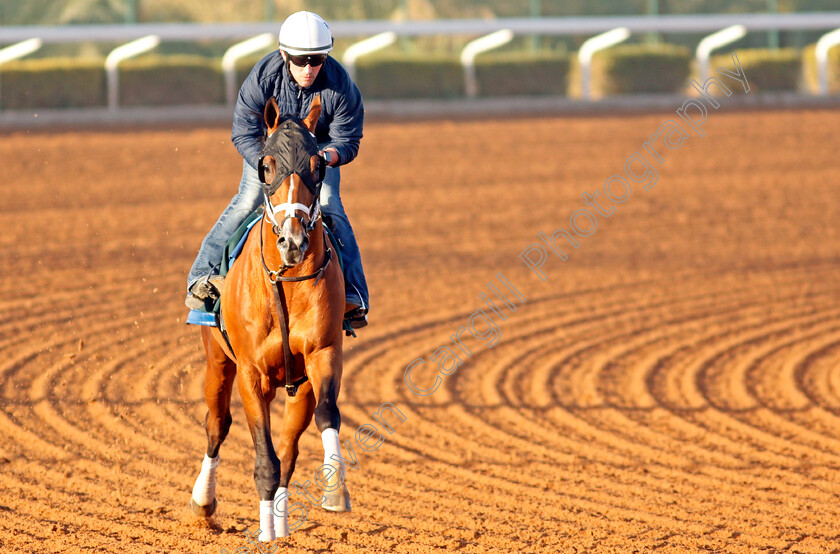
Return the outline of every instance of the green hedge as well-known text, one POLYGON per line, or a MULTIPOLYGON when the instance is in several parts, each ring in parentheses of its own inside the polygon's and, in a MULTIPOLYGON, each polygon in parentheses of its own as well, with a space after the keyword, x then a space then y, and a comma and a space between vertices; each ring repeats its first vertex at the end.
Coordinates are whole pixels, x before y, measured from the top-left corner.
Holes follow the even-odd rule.
MULTIPOLYGON (((48 59, 20 60, 4 65, 0 74, 0 108, 9 109, 101 107, 107 105, 106 78, 103 59, 48 59)), ((132 106, 200 104, 219 104, 224 102, 223 78, 218 60, 194 56, 150 56, 126 61, 120 66, 119 75, 120 105, 132 106)))
MULTIPOLYGON (((810 92, 817 92, 819 89, 818 77, 815 54, 815 45, 810 45, 802 51, 803 74, 805 86, 810 92)), ((829 90, 832 94, 840 92, 840 47, 836 47, 829 50, 828 59, 828 80, 829 90)))
POLYGON ((224 104, 224 80, 219 60, 197 56, 149 56, 125 61, 120 70, 120 104, 128 106, 187 105, 224 104))
MULTIPOLYGON (((55 59, 19 60, 4 66, 0 72, 0 106, 4 109, 92 107, 107 105, 105 72, 102 59, 55 59)), ((218 104, 224 102, 224 81, 218 60, 196 56, 145 56, 122 63, 120 69, 120 104, 126 106, 149 105, 218 104)), ((457 57, 407 57, 392 54, 387 56, 362 58, 359 63, 357 82, 366 99, 447 98, 463 97, 464 93, 463 70, 457 57)), ((509 53, 481 55, 477 61, 476 74, 482 96, 497 96, 538 94, 561 95, 566 93, 569 62, 567 56, 548 52, 526 54, 509 53)), ((237 78, 241 83, 258 57, 237 63, 237 78)))
MULTIPOLYGON (((76 108, 106 106, 106 79, 102 59, 47 58, 12 61, 0 68, 0 109, 76 108)), ((120 69, 120 104, 130 106, 151 105, 224 104, 224 82, 219 59, 199 56, 144 56, 123 63, 120 69)), ((463 70, 456 56, 412 56, 394 52, 362 58, 357 68, 357 82, 366 99, 459 98, 464 96, 463 70)), ((596 54, 593 60, 593 90, 597 96, 607 94, 684 92, 691 65, 689 50, 671 45, 635 45, 616 47, 596 54)), ((579 67, 572 68, 568 55, 550 52, 485 53, 477 58, 476 72, 480 96, 551 95, 580 95, 579 67)), ((800 55, 796 50, 742 50, 737 53, 753 91, 795 90, 804 64, 806 80, 814 91, 816 87, 813 46, 800 55)), ((840 91, 840 47, 830 53, 831 91, 840 91)), ((257 58, 237 63, 237 78, 241 83, 257 58)), ((731 56, 713 57, 710 68, 732 68, 731 56)))
MULTIPOLYGON (((798 50, 790 48, 776 50, 760 49, 750 49, 738 50, 736 54, 750 87, 749 93, 768 91, 795 91, 798 87, 802 70, 801 56, 798 50)), ((731 53, 712 57, 709 66, 710 72, 714 72, 720 67, 730 71, 735 69, 731 53)), ((730 80, 726 80, 727 85, 734 82, 735 87, 728 87, 734 92, 745 93, 743 86, 730 80)), ((713 86, 712 90, 717 91, 713 86)))
POLYGON ((0 71, 0 108, 5 109, 73 108, 100 106, 104 105, 106 95, 105 74, 103 68, 104 60, 88 59, 34 59, 14 61, 4 65, 0 71))
POLYGON ((506 53, 481 55, 476 60, 476 76, 479 86, 479 96, 555 95, 565 95, 568 87, 568 77, 570 65, 569 57, 565 54, 549 52, 523 53, 519 51, 506 53))
MULTIPOLYGON (((618 46, 596 53, 592 61, 592 88, 594 96, 641 93, 676 93, 684 90, 690 71, 692 55, 687 48, 665 44, 641 44, 618 46)), ((576 90, 580 91, 580 68, 576 66, 575 75, 576 90)))
MULTIPOLYGON (((365 98, 376 99, 441 98, 463 97, 465 93, 464 71, 457 56, 440 57, 419 56, 408 56, 397 53, 362 58, 357 65, 357 83, 365 98)), ((564 95, 567 88, 569 61, 567 55, 548 52, 525 53, 514 52, 480 55, 476 61, 476 77, 479 87, 479 96, 547 95, 564 95)))
POLYGON ((357 75, 356 82, 364 98, 375 99, 440 98, 460 97, 464 95, 463 71, 457 58, 435 56, 409 57, 390 54, 379 56, 371 56, 360 59, 357 65, 357 75))

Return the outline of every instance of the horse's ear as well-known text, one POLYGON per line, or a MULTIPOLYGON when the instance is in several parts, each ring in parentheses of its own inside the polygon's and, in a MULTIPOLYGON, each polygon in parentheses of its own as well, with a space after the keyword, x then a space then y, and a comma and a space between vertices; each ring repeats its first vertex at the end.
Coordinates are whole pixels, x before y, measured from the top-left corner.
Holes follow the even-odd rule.
POLYGON ((312 100, 309 114, 306 117, 303 122, 305 127, 314 135, 316 127, 321 111, 321 100, 320 93, 317 93, 312 100))
POLYGON ((274 97, 271 97, 266 104, 264 112, 264 117, 266 125, 268 129, 268 135, 271 135, 278 128, 280 121, 279 107, 274 97))

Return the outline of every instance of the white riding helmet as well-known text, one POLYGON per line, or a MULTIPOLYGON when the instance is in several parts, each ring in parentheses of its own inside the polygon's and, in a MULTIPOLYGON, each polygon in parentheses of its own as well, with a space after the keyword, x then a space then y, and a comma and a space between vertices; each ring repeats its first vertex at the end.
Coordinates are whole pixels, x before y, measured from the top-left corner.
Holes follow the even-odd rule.
POLYGON ((279 34, 279 48, 293 55, 326 54, 332 50, 334 41, 329 26, 321 17, 314 13, 306 11, 300 11, 289 16, 282 25, 279 34))

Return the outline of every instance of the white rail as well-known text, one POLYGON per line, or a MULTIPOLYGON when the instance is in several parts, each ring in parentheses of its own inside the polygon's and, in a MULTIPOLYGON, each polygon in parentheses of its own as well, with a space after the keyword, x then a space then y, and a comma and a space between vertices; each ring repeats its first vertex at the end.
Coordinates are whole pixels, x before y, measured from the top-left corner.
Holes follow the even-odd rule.
POLYGON ((738 40, 747 34, 747 29, 742 25, 734 25, 712 34, 701 40, 696 49, 696 58, 698 62, 699 73, 701 82, 705 82, 709 74, 709 62, 710 56, 713 51, 738 40))
POLYGON ((0 50, 0 65, 26 56, 40 49, 43 43, 42 39, 36 38, 31 38, 0 50))
POLYGON ((344 54, 342 61, 352 80, 356 80, 356 63, 359 57, 384 48, 394 43, 398 36, 392 31, 387 31, 354 43, 348 47, 344 54))
MULTIPOLYGON (((622 28, 629 32, 692 33, 709 32, 736 25, 748 32, 774 30, 826 30, 840 27, 840 12, 813 12, 813 13, 665 15, 655 17, 641 16, 541 18, 517 18, 394 22, 390 21, 333 21, 330 28, 336 38, 378 35, 399 37, 441 35, 483 35, 504 31, 516 34, 565 35, 585 36, 622 28)), ((44 43, 110 42, 134 39, 151 40, 150 35, 156 37, 155 47, 159 41, 238 40, 264 34, 275 35, 279 25, 273 21, 261 23, 195 24, 78 25, 56 26, 0 26, 0 44, 34 40, 44 43)), ((828 94, 827 66, 829 50, 839 42, 836 34, 830 33, 821 38, 816 51, 821 94, 828 94)), ((117 66, 123 58, 113 61, 121 46, 109 55, 108 86, 108 105, 113 110, 118 104, 118 84, 117 66)), ((584 97, 591 95, 589 67, 585 64, 584 97)), ((582 48, 578 59, 591 58, 591 53, 582 48)), ((698 46, 698 60, 702 64, 703 53, 698 46)))
POLYGON ((108 95, 108 108, 113 111, 118 108, 119 100, 119 91, 118 68, 119 64, 125 60, 138 55, 154 48, 160 43, 160 38, 155 35, 150 35, 122 45, 110 52, 105 61, 105 68, 107 77, 108 95))
POLYGON ((237 60, 252 53, 265 49, 276 43, 276 35, 272 33, 264 33, 257 36, 233 45, 223 55, 221 64, 225 82, 226 100, 229 105, 235 104, 237 92, 235 72, 235 65, 237 60))
POLYGON ((467 97, 473 98, 477 96, 478 92, 478 86, 475 71, 475 59, 478 54, 500 47, 509 42, 513 39, 514 33, 508 29, 503 29, 476 39, 468 43, 461 53, 460 60, 464 70, 465 88, 467 97))
MULTIPOLYGON (((559 35, 588 35, 600 33, 619 27, 627 27, 632 33, 655 32, 671 33, 694 32, 712 32, 736 24, 744 25, 748 31, 785 30, 820 30, 840 27, 840 12, 815 12, 791 14, 719 14, 601 17, 529 18, 471 19, 397 22, 391 21, 330 21, 331 32, 338 38, 371 36, 391 30, 399 36, 457 35, 481 35, 508 28, 517 35, 530 34, 559 35)), ((260 23, 202 24, 77 25, 59 26, 0 26, 0 43, 14 43, 34 36, 42 38, 45 43, 88 42, 119 42, 154 34, 165 41, 218 40, 240 40, 267 32, 276 33, 279 29, 279 23, 264 22, 260 23)))
POLYGON ((26 56, 40 49, 42 45, 41 39, 37 38, 31 38, 5 48, 0 49, 0 66, 6 63, 26 56))
POLYGON ((840 43, 840 28, 821 37, 816 44, 815 54, 819 80, 819 95, 828 95, 829 91, 828 72, 828 56, 830 49, 840 43))
POLYGON ((583 43, 578 54, 578 58, 580 66, 582 89, 582 95, 584 99, 591 100, 591 59, 595 53, 608 48, 626 40, 631 34, 629 29, 625 27, 620 27, 590 38, 583 43))

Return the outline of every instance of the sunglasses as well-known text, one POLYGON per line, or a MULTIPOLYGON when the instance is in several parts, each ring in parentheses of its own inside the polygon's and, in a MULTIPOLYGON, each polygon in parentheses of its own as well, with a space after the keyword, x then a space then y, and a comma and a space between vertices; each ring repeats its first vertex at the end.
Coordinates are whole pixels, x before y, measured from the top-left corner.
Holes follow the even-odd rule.
POLYGON ((305 67, 307 64, 313 67, 317 67, 323 64, 327 58, 327 54, 316 54, 312 55, 307 55, 301 56, 293 55, 289 55, 290 62, 299 67, 305 67))

